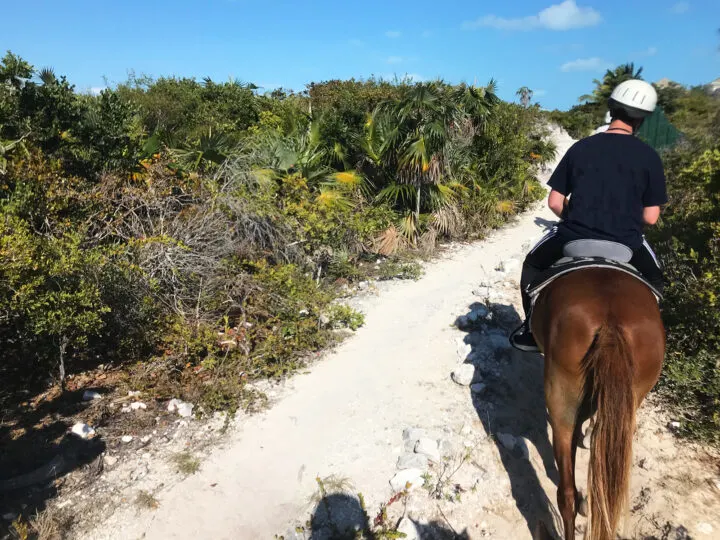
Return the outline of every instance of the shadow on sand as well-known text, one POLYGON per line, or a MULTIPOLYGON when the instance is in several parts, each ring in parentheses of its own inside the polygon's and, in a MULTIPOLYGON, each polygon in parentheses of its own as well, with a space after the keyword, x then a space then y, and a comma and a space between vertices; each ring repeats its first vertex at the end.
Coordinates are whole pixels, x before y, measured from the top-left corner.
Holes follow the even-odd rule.
POLYGON ((514 306, 495 303, 484 304, 476 303, 470 306, 470 313, 458 319, 458 327, 467 334, 463 341, 472 348, 465 362, 475 365, 475 380, 485 385, 479 392, 471 391, 471 398, 475 409, 488 435, 496 444, 511 485, 512 496, 518 509, 524 518, 531 534, 535 532, 538 521, 543 521, 555 535, 558 521, 554 507, 549 500, 529 459, 529 445, 534 446, 542 459, 545 474, 557 485, 558 479, 551 442, 548 437, 547 420, 543 386, 543 358, 538 354, 524 354, 509 347, 508 334, 522 322, 514 306))
MULTIPOLYGON (((303 536, 296 536, 296 538, 308 538, 312 540, 353 540, 359 537, 364 539, 371 540, 389 538, 381 533, 372 531, 369 517, 363 509, 358 498, 352 495, 343 493, 335 493, 324 496, 316 506, 310 521, 310 531, 303 536)), ((459 533, 449 528, 445 524, 438 522, 423 523, 410 520, 414 526, 418 537, 422 540, 464 540, 469 539, 468 533, 464 531, 459 533)), ((391 528, 397 527, 398 523, 393 523, 391 528)))

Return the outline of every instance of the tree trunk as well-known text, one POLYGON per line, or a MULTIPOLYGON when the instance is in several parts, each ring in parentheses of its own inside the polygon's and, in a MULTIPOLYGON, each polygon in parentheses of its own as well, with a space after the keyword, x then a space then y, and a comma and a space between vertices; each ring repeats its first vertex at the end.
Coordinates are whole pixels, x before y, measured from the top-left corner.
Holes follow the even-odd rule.
POLYGON ((421 199, 421 184, 418 184, 417 188, 416 207, 416 216, 415 214, 416 222, 416 226, 419 226, 420 207, 421 199))
POLYGON ((66 390, 65 389, 66 372, 65 365, 65 356, 67 347, 69 340, 66 336, 62 336, 61 341, 59 347, 59 369, 60 383, 62 391, 66 390))

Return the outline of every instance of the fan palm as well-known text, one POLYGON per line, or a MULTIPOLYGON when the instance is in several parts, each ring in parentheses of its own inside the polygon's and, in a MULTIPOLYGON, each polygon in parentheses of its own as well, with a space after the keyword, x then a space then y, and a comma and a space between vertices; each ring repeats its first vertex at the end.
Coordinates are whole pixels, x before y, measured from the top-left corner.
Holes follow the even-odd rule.
POLYGON ((603 105, 607 102, 616 86, 625 81, 632 79, 642 79, 643 67, 635 68, 634 63, 627 63, 619 66, 612 70, 608 69, 604 75, 602 80, 595 79, 594 83, 596 87, 591 94, 582 95, 579 99, 580 102, 588 102, 596 104, 603 105))
POLYGON ((228 157, 232 151, 235 145, 235 141, 229 136, 221 132, 214 131, 209 127, 207 131, 202 133, 197 140, 169 150, 173 154, 183 166, 190 170, 196 170, 222 164, 228 157))
POLYGON ((533 92, 528 86, 524 86, 517 90, 516 94, 520 99, 521 105, 526 108, 528 107, 533 96, 533 92))
POLYGON ((431 214, 430 222, 442 232, 449 232, 457 221, 453 217, 458 215, 455 207, 463 188, 459 179, 465 171, 468 161, 463 149, 483 125, 497 99, 493 81, 485 89, 464 85, 452 86, 437 81, 415 85, 398 101, 381 103, 366 123, 365 137, 361 145, 364 151, 366 163, 383 187, 377 196, 405 210, 406 216, 400 224, 401 231, 414 241, 419 234, 422 211, 431 214))

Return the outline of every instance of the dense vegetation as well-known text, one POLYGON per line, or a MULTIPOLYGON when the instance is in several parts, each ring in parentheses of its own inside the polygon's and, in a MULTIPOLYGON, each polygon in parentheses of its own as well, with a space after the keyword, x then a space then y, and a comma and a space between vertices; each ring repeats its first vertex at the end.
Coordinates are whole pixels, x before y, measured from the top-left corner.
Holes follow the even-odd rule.
POLYGON ((679 86, 671 86, 674 95, 668 104, 669 118, 685 135, 685 140, 674 149, 663 154, 670 202, 664 212, 659 226, 647 232, 649 240, 654 243, 665 267, 667 286, 663 310, 663 317, 668 331, 668 349, 661 387, 661 391, 680 412, 684 432, 719 442, 720 438, 720 150, 720 96, 712 96, 700 88, 687 89, 679 86))
MULTIPOLYGON (((312 84, 301 94, 279 90, 261 95, 252 84, 132 76, 126 83, 95 95, 79 94, 67 80, 8 53, 0 63, 0 372, 5 385, 2 400, 12 399, 12 388, 44 387, 49 372, 55 380, 99 364, 126 367, 132 382, 159 396, 178 395, 215 407, 233 407, 244 398, 247 381, 293 371, 311 353, 333 342, 339 328, 358 328, 363 317, 337 302, 351 284, 371 278, 418 277, 410 257, 429 254, 441 240, 477 238, 541 196, 534 174, 555 152, 543 139, 543 120, 549 117, 580 137, 601 123, 607 96, 616 83, 642 73, 630 64, 608 71, 582 103, 566 112, 543 113, 530 104, 532 91, 519 89, 520 106, 498 100, 493 83, 483 88, 434 82, 332 81, 312 84)), ((658 89, 661 108, 685 137, 680 145, 664 153, 670 200, 659 226, 647 231, 666 267, 668 283, 664 312, 668 333, 668 353, 660 391, 682 414, 685 432, 717 441, 720 430, 720 275, 720 99, 701 89, 672 84, 658 89)))
POLYGON ((478 237, 541 196, 534 172, 555 153, 543 139, 539 110, 499 101, 492 83, 483 88, 434 82, 331 81, 310 85, 305 92, 259 93, 252 84, 194 79, 131 77, 128 82, 94 96, 80 93, 49 69, 39 71, 10 52, 0 61, 0 344, 3 354, 0 371, 6 390, 45 384, 48 373, 62 383, 67 374, 99 365, 129 367, 132 384, 160 396, 178 395, 203 403, 207 408, 234 407, 243 397, 247 381, 287 373, 308 355, 333 341, 337 329, 362 325, 362 316, 335 302, 347 285, 368 278, 413 277, 418 273, 407 257, 431 252, 440 240, 478 237))

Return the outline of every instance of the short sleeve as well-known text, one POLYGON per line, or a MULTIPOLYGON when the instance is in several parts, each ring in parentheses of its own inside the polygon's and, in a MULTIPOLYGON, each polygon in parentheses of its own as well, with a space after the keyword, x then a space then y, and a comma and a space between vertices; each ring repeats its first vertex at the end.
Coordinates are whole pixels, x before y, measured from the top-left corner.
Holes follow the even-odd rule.
POLYGON ((570 195, 572 188, 570 181, 572 148, 567 151, 555 169, 548 183, 549 186, 554 190, 566 196, 570 195))
POLYGON ((661 159, 655 152, 650 161, 648 168, 648 182, 643 197, 643 206, 646 207, 660 206, 668 202, 666 190, 666 180, 661 159))

